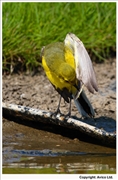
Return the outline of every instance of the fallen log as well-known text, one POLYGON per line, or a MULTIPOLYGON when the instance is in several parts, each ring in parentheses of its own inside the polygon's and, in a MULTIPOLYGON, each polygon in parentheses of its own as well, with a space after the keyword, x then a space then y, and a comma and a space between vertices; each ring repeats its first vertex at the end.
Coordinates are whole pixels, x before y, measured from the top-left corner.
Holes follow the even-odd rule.
POLYGON ((58 126, 62 126, 67 128, 79 130, 77 131, 82 133, 95 139, 100 141, 101 143, 102 144, 110 146, 115 146, 116 144, 116 122, 115 120, 110 118, 106 120, 102 117, 96 119, 86 118, 88 119, 76 118, 70 117, 69 119, 65 119, 63 115, 58 114, 56 117, 52 116, 52 114, 53 113, 38 109, 36 109, 19 105, 6 103, 2 103, 3 113, 3 117, 7 115, 7 117, 13 116, 11 117, 19 118, 24 120, 41 122, 44 123, 53 124, 58 126))

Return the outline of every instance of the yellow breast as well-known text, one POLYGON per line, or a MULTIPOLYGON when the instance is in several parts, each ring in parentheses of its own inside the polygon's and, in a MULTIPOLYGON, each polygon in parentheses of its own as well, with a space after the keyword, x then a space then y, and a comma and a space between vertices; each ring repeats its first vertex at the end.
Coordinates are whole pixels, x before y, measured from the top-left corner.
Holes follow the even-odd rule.
POLYGON ((44 55, 42 57, 42 65, 49 80, 55 87, 57 89, 63 90, 61 89, 66 88, 70 91, 69 92, 73 93, 71 92, 76 92, 76 88, 71 85, 73 84, 70 84, 63 79, 62 80, 59 76, 59 67, 61 63, 66 62, 71 66, 74 68, 75 68, 74 57, 70 50, 68 49, 61 48, 65 46, 61 43, 61 44, 58 45, 62 45, 60 47, 56 44, 54 44, 58 46, 53 46, 53 45, 48 48, 44 51, 44 55))
MULTIPOLYGON (((68 89, 71 91, 71 85, 66 82, 63 80, 59 78, 57 74, 55 74, 55 72, 50 71, 50 70, 46 63, 44 56, 42 58, 42 64, 46 74, 51 83, 56 87, 54 88, 58 88, 62 90, 62 89, 66 87, 68 89)), ((54 67, 57 69, 58 69, 58 67, 54 67)))
POLYGON ((69 48, 65 47, 65 59, 68 64, 70 64, 75 70, 75 62, 73 53, 69 48))

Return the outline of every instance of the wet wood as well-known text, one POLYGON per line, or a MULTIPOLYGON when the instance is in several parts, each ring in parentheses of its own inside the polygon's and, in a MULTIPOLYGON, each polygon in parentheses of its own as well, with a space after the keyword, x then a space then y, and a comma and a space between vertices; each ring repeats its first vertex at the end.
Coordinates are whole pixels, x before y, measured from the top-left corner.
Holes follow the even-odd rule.
POLYGON ((106 120, 101 118, 93 119, 89 118, 85 119, 79 119, 76 117, 72 117, 68 119, 65 119, 65 117, 59 114, 55 117, 54 115, 53 117, 51 112, 44 111, 39 109, 35 109, 28 107, 17 105, 16 104, 2 103, 3 112, 3 116, 5 115, 14 117, 19 118, 19 117, 25 120, 42 122, 43 123, 47 123, 54 124, 60 126, 66 127, 67 128, 76 129, 81 132, 91 137, 95 138, 101 141, 101 143, 107 145, 111 146, 115 146, 116 142, 116 121, 112 119, 108 119, 105 121, 106 120))

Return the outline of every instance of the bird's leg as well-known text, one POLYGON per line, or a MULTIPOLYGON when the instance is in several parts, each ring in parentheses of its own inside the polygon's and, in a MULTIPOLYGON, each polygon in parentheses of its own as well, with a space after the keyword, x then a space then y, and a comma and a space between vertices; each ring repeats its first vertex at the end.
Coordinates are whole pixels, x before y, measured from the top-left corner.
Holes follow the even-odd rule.
POLYGON ((57 109, 56 111, 58 113, 56 114, 61 113, 60 108, 61 98, 61 94, 60 97, 57 109))
POLYGON ((71 101, 72 99, 70 97, 69 109, 69 110, 68 114, 65 115, 65 119, 66 119, 70 118, 71 114, 71 101))
POLYGON ((61 114, 60 108, 61 98, 61 94, 60 96, 59 103, 57 109, 54 113, 51 114, 51 116, 56 116, 59 112, 61 114))

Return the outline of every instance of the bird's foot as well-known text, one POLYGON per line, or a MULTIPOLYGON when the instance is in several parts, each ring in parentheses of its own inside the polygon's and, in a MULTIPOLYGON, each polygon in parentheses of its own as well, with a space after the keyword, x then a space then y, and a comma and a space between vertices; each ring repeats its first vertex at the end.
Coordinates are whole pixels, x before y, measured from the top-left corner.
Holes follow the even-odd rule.
POLYGON ((71 115, 70 111, 68 114, 64 115, 64 120, 66 120, 67 121, 70 117, 71 115))
POLYGON ((51 114, 51 118, 52 117, 56 118, 58 116, 62 116, 63 115, 60 110, 61 109, 57 109, 56 111, 51 114))
POLYGON ((65 115, 62 113, 61 112, 58 108, 58 110, 52 113, 51 116, 53 118, 58 118, 63 117, 63 120, 67 121, 70 117, 71 115, 70 111, 69 113, 65 115))

